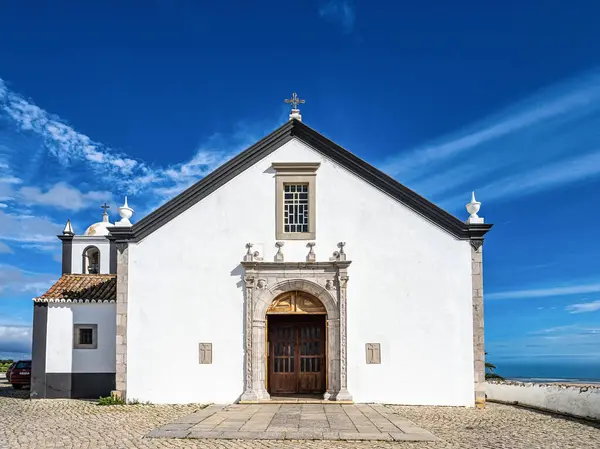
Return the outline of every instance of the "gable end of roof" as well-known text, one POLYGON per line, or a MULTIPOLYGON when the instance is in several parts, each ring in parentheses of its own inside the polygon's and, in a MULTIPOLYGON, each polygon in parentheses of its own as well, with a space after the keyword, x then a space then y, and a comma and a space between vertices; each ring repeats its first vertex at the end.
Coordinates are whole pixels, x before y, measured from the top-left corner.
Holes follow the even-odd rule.
POLYGON ((414 211, 459 239, 466 240, 482 240, 484 235, 493 226, 489 224, 470 225, 465 223, 340 146, 303 123, 295 119, 289 121, 209 174, 193 185, 142 219, 131 227, 109 227, 110 233, 109 238, 118 241, 140 241, 185 211, 241 173, 295 137, 325 156, 331 159, 368 183, 389 195, 414 211))

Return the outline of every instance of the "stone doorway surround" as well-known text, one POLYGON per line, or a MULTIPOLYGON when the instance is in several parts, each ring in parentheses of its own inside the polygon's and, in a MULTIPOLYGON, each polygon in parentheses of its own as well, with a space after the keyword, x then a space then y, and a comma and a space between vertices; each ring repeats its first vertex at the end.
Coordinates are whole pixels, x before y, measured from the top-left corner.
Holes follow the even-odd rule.
POLYGON ((338 244, 340 251, 335 251, 328 262, 316 262, 312 242, 307 245, 310 249, 305 262, 285 262, 281 250, 283 242, 277 242, 278 251, 273 262, 263 261, 258 252, 251 253, 252 244, 246 244, 248 250, 241 264, 244 269, 244 335, 245 359, 244 392, 239 401, 243 403, 253 403, 269 400, 270 396, 266 388, 267 356, 266 343, 266 311, 276 297, 290 291, 303 291, 319 299, 327 310, 327 348, 326 391, 322 398, 331 401, 352 401, 352 397, 347 388, 347 318, 346 313, 348 270, 351 261, 346 260, 343 241, 338 244))

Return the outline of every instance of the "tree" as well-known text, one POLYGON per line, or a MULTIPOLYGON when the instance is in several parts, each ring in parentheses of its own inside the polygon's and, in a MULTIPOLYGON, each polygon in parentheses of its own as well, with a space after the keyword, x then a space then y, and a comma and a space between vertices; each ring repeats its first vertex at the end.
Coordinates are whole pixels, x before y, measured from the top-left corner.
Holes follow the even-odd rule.
MULTIPOLYGON (((504 380, 504 377, 500 376, 499 374, 495 373, 496 367, 494 364, 486 362, 485 365, 485 379, 488 380, 504 380)), ((487 357, 487 352, 485 354, 487 357)))

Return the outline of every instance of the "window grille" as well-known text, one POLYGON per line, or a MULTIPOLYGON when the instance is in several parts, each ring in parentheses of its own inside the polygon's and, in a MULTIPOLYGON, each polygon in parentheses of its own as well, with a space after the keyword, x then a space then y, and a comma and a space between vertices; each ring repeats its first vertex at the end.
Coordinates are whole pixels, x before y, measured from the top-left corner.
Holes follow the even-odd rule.
POLYGON ((81 345, 92 345, 93 343, 93 330, 90 328, 80 328, 79 331, 79 342, 77 342, 81 345))
POLYGON ((284 232, 289 233, 305 233, 309 232, 309 207, 308 184, 284 184, 284 232))

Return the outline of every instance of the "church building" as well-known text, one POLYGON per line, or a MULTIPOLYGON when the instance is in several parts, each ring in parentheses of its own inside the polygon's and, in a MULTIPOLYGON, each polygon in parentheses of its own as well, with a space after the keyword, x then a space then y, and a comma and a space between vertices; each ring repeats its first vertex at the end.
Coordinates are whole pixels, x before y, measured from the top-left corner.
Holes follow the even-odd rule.
POLYGON ((68 221, 62 235, 62 276, 47 292, 34 299, 31 398, 96 398, 113 394, 125 399, 163 403, 215 403, 284 401, 290 397, 322 401, 462 406, 484 405, 484 354, 482 244, 490 225, 477 215, 480 205, 472 196, 466 222, 454 217, 303 123, 294 93, 289 121, 136 223, 130 221, 134 212, 127 202, 119 208, 120 220, 113 224, 105 210, 102 220, 77 236, 68 221))

